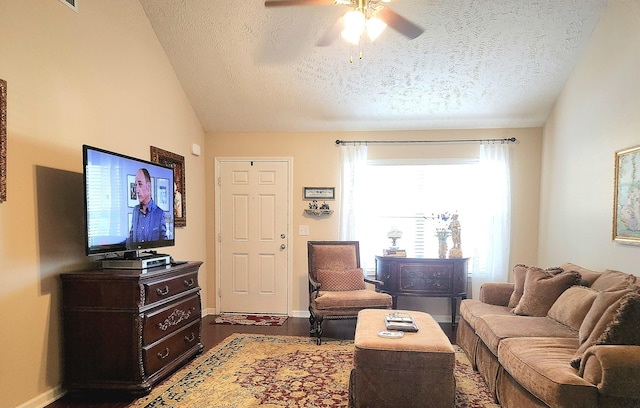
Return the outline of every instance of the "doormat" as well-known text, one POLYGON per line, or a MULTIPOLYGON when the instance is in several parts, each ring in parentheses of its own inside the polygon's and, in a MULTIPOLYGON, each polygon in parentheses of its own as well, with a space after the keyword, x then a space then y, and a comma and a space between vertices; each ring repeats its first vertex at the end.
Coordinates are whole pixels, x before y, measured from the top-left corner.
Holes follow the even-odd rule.
POLYGON ((240 325, 278 326, 282 326, 288 318, 288 316, 278 315, 258 315, 236 314, 225 314, 223 313, 214 320, 213 324, 240 325))

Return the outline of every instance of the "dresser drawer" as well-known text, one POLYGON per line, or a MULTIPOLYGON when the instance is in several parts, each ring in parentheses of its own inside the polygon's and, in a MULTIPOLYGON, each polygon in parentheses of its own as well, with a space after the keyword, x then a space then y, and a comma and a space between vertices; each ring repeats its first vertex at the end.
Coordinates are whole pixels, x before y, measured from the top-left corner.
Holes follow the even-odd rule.
POLYGON ((401 264, 398 276, 398 290, 401 292, 412 292, 430 294, 447 294, 452 292, 453 288, 453 269, 448 265, 435 265, 401 264))
POLYGON ((145 366, 145 371, 147 375, 151 375, 170 363, 192 348, 200 344, 201 326, 201 319, 198 320, 177 331, 160 341, 152 345, 143 347, 143 359, 145 366))
POLYGON ((201 304, 199 295, 194 295, 175 303, 146 313, 143 320, 143 345, 150 344, 158 340, 176 330, 201 317, 201 304))
POLYGON ((189 273, 161 280, 144 283, 145 299, 144 303, 148 305, 162 300, 167 299, 180 293, 198 287, 198 280, 197 271, 195 272, 189 273))

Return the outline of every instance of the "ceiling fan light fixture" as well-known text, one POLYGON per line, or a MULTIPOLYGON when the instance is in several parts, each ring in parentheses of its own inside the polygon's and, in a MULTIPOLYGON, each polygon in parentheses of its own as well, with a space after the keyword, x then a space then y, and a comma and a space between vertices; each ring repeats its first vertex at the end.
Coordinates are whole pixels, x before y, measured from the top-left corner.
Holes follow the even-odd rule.
POLYGON ((370 17, 366 22, 366 30, 371 41, 375 41, 384 30, 387 26, 387 24, 381 20, 376 17, 370 17))
POLYGON ((363 13, 359 11, 354 10, 347 12, 344 16, 344 29, 341 34, 344 39, 349 42, 355 45, 359 44, 361 35, 365 28, 365 17, 363 13))

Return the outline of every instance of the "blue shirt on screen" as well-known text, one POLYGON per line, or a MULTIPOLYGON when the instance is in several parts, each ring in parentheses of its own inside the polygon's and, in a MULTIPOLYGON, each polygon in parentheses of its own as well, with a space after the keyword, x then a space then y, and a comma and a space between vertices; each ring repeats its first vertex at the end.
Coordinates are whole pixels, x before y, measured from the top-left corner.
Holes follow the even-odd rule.
POLYGON ((129 244, 137 242, 142 242, 162 240, 167 240, 167 235, 166 226, 164 222, 164 211, 151 200, 147 205, 147 210, 146 214, 141 211, 140 205, 136 205, 133 211, 133 218, 132 226, 127 243, 129 244))

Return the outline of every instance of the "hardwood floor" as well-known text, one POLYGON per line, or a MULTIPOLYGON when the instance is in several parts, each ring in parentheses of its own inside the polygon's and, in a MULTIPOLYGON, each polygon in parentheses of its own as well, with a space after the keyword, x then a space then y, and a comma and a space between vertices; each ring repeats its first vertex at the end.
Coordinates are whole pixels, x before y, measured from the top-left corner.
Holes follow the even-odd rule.
MULTIPOLYGON (((215 316, 207 316, 203 319, 202 340, 205 353, 233 333, 242 333, 299 336, 309 336, 309 321, 305 318, 289 318, 283 326, 248 326, 213 324, 215 316)), ((99 392, 76 394, 69 394, 44 408, 124 408, 136 399, 127 395, 111 392, 99 392)), ((346 339, 353 339, 355 330, 355 320, 348 320, 344 321, 328 321, 323 324, 323 337, 346 339)), ((441 324, 442 329, 449 338, 451 342, 455 344, 455 333, 452 329, 450 324, 441 324)))

